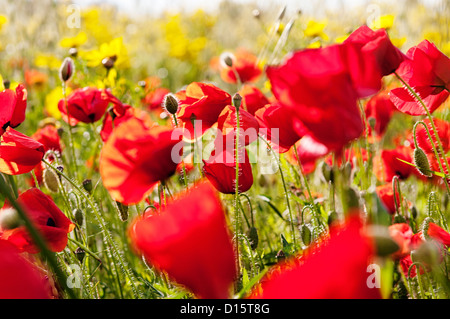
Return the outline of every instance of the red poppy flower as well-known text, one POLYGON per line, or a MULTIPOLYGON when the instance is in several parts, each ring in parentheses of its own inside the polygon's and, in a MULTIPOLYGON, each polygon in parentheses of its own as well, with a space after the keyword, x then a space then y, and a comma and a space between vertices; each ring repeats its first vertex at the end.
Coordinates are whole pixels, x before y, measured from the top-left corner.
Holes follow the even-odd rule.
POLYGON ((50 286, 40 270, 27 259, 12 245, 6 241, 0 239, 0 299, 50 299, 50 286))
POLYGON ((257 110, 261 108, 270 103, 266 96, 254 85, 245 84, 238 92, 242 99, 242 107, 251 114, 254 115, 257 110))
POLYGON ((79 122, 88 123, 92 123, 101 119, 110 103, 114 103, 115 109, 120 109, 123 104, 106 89, 99 89, 92 87, 84 87, 86 88, 77 89, 70 94, 67 98, 67 107, 65 104, 65 100, 61 99, 58 104, 58 108, 64 120, 68 122, 70 117, 70 124, 75 125, 79 122))
POLYGON ((318 49, 309 49, 295 52, 281 65, 268 67, 266 72, 272 86, 272 90, 279 103, 283 106, 292 108, 295 112, 294 123, 299 120, 315 140, 332 150, 341 150, 344 145, 361 135, 364 127, 357 103, 358 95, 347 64, 350 56, 359 57, 356 53, 348 54, 355 48, 350 45, 335 45, 318 49))
POLYGON ((167 94, 172 93, 166 88, 155 88, 155 89, 147 93, 142 101, 145 106, 150 110, 162 110, 162 105, 164 98, 167 94))
MULTIPOLYGON (((406 54, 410 58, 402 63, 397 71, 398 75, 415 90, 431 113, 439 107, 449 96, 450 84, 450 59, 437 49, 435 45, 427 40, 424 40, 416 46, 409 49, 406 54)), ((410 93, 407 88, 397 88, 390 91, 391 100, 400 111, 412 115, 425 115, 426 113, 422 106, 410 93)))
POLYGON ((394 72, 407 57, 397 48, 391 42, 385 29, 372 30, 368 26, 364 25, 355 30, 343 43, 353 43, 362 45, 361 50, 365 55, 373 56, 375 59, 375 65, 380 71, 382 76, 388 75, 394 72))
POLYGON ((27 91, 23 85, 24 84, 19 84, 14 91, 10 89, 6 89, 0 92, 0 103, 2 110, 0 113, 0 135, 4 132, 8 126, 15 127, 22 123, 25 119, 25 114, 27 103, 27 91))
MULTIPOLYGON (((235 193, 236 177, 236 164, 234 139, 223 136, 223 138, 216 138, 216 146, 208 160, 203 160, 204 165, 203 170, 204 174, 214 187, 220 192, 226 194, 231 194, 235 193)), ((238 190, 240 193, 248 191, 253 184, 253 176, 251 164, 248 155, 247 151, 244 147, 239 149, 238 155, 239 185, 238 190)))
POLYGON ((191 134, 191 140, 195 137, 199 137, 208 129, 217 122, 219 115, 226 106, 231 104, 231 96, 226 92, 211 84, 207 84, 198 82, 193 82, 187 86, 186 90, 181 91, 176 94, 176 96, 179 100, 179 108, 177 114, 178 119, 181 123, 191 134), (198 126, 196 128, 194 133, 194 126, 191 121, 194 116, 198 126))
POLYGON ((27 173, 29 172, 40 163, 45 153, 44 146, 40 143, 29 137, 9 127, 8 127, 3 135, 1 135, 0 146, 0 172, 12 175, 17 175, 27 173))
MULTIPOLYGON (((73 230, 75 226, 56 205, 50 197, 36 188, 32 188, 19 195, 17 202, 22 206, 25 212, 40 232, 49 245, 49 249, 55 252, 59 252, 65 249, 68 241, 67 234, 73 230)), ((11 229, 0 229, 0 238, 8 241, 16 246, 19 250, 31 253, 38 253, 39 249, 33 242, 24 225, 19 227, 11 229)), ((5 213, 11 207, 9 203, 5 203, 4 208, 0 210, 0 214, 5 213)))
POLYGON ((163 127, 156 126, 151 128, 147 127, 145 122, 137 118, 132 118, 118 126, 110 136, 104 145, 100 157, 100 172, 104 186, 115 200, 125 204, 134 204, 140 202, 146 195, 157 183, 166 179, 175 173, 177 166, 181 160, 180 152, 172 151, 181 140, 181 136, 176 135, 172 136, 173 130, 163 127))
MULTIPOLYGON (((390 184, 385 184, 376 187, 376 192, 381 201, 386 208, 388 213, 392 215, 396 214, 396 208, 394 199, 394 195, 393 186, 390 184)), ((400 199, 398 192, 396 192, 396 197, 398 208, 401 204, 400 199)))
POLYGON ((273 143, 272 145, 273 149, 281 153, 287 152, 302 136, 297 133, 301 130, 294 128, 293 118, 296 112, 292 109, 275 103, 273 104, 268 104, 256 111, 255 116, 260 124, 260 127, 266 129, 267 135, 267 139, 273 143))
POLYGON ((146 112, 137 108, 135 108, 129 105, 123 105, 123 110, 122 114, 118 115, 114 112, 113 115, 109 112, 105 115, 100 133, 101 137, 104 143, 116 128, 121 124, 132 118, 138 118, 146 123, 147 126, 150 127, 154 124, 149 114, 146 112))
MULTIPOLYGON (((434 118, 433 121, 436 128, 444 150, 446 153, 450 148, 450 123, 446 121, 436 118, 434 118)), ((418 125, 416 129, 416 140, 420 148, 422 148, 426 154, 430 154, 434 156, 434 152, 433 147, 429 138, 426 130, 423 125, 418 125)), ((436 137, 433 133, 432 126, 428 118, 423 120, 431 135, 434 145, 438 145, 436 137)), ((410 138, 413 140, 413 137, 410 138)))
POLYGON ((404 146, 400 146, 395 149, 391 150, 382 150, 380 158, 376 160, 375 168, 375 172, 377 176, 380 181, 391 182, 394 176, 396 176, 400 179, 403 180, 407 179, 410 175, 416 174, 416 170, 414 167, 402 162, 399 159, 403 160, 407 162, 412 163, 413 161, 412 156, 413 150, 409 147, 404 146))
POLYGON ((158 269, 167 273, 173 280, 189 289, 198 297, 210 299, 220 298, 224 299, 229 297, 231 285, 236 275, 235 257, 229 232, 226 223, 221 203, 216 193, 208 183, 200 183, 198 186, 179 196, 168 204, 160 214, 150 216, 136 220, 130 228, 129 233, 133 247, 158 269))
MULTIPOLYGON (((258 138, 259 128, 259 124, 256 118, 248 112, 243 109, 239 109, 239 138, 241 142, 243 141, 245 145, 250 144, 258 138)), ((234 106, 229 105, 224 108, 219 117, 217 121, 218 125, 217 127, 221 132, 223 136, 228 135, 235 140, 236 129, 237 125, 236 116, 236 110, 234 106)))
MULTIPOLYGON (((327 155, 330 151, 327 147, 319 143, 313 139, 309 136, 305 136, 296 143, 294 147, 296 147, 298 156, 300 160, 304 174, 308 174, 312 173, 315 169, 317 160, 327 155)), ((287 159, 293 166, 298 166, 298 160, 293 147, 287 152, 287 159)))
POLYGON ((236 75, 235 72, 236 72, 238 76, 241 83, 253 82, 257 81, 262 73, 262 69, 258 66, 257 61, 257 57, 253 54, 245 49, 239 49, 233 54, 228 55, 232 61, 232 67, 221 65, 222 67, 220 75, 223 80, 228 83, 237 83, 236 75))
POLYGON ((296 260, 291 260, 276 267, 274 271, 268 274, 251 294, 250 298, 261 299, 363 299, 382 298, 378 288, 369 288, 367 281, 370 274, 367 269, 374 255, 374 247, 371 239, 362 233, 362 223, 358 216, 354 216, 341 226, 335 226, 331 228, 329 237, 314 245, 296 260))
MULTIPOLYGON (((378 136, 382 136, 385 132, 389 124, 393 114, 397 110, 395 106, 391 101, 389 95, 385 93, 380 93, 370 98, 370 99, 365 106, 365 113, 366 117, 369 121, 372 117, 375 121, 374 131, 378 136)), ((369 127, 370 131, 372 129, 369 127)))

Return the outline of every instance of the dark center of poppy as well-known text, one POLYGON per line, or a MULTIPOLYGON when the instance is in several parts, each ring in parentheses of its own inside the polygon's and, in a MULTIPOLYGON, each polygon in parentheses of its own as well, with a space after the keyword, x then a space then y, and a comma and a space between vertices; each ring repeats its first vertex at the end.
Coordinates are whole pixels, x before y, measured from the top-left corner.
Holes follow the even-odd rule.
POLYGON ((48 218, 47 223, 46 221, 46 226, 56 227, 55 221, 51 218, 48 218))

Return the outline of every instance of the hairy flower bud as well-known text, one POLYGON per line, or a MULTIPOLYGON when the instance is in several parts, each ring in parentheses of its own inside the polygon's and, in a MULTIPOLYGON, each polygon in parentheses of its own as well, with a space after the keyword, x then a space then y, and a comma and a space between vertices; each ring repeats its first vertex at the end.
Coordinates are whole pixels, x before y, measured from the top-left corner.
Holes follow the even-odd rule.
POLYGON ((15 209, 11 208, 5 208, 0 211, 0 228, 4 230, 8 230, 17 228, 18 227, 22 224, 22 221, 18 213, 15 209))
POLYGON ((60 79, 64 82, 68 81, 72 76, 75 68, 73 60, 69 57, 66 57, 62 63, 62 64, 59 71, 59 75, 60 79))
POLYGON ((164 98, 163 107, 171 114, 176 114, 177 110, 178 112, 179 103, 176 97, 172 94, 167 94, 164 98))
POLYGON ((432 173, 428 159, 425 153, 420 147, 416 147, 414 150, 414 163, 419 172, 423 175, 428 177, 432 177, 432 173))
POLYGON ((46 168, 43 173, 43 181, 45 185, 48 190, 54 193, 57 193, 59 190, 59 179, 57 175, 52 169, 48 168, 46 168))

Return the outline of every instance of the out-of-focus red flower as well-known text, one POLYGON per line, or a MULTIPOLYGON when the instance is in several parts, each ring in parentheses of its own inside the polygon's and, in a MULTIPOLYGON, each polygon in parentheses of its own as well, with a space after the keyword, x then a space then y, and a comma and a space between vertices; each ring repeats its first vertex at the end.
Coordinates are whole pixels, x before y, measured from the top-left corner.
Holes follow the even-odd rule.
POLYGON ((226 64, 221 65, 221 69, 220 73, 221 77, 225 82, 230 83, 237 83, 236 72, 238 76, 241 83, 254 82, 258 80, 262 73, 262 69, 257 63, 257 57, 253 54, 247 50, 242 48, 229 55, 232 61, 232 67, 225 65, 226 64))
POLYGON ((374 255, 374 246, 371 239, 363 233, 362 222, 358 216, 353 216, 343 225, 337 225, 331 228, 329 237, 322 240, 303 253, 303 255, 294 260, 290 260, 279 266, 275 266, 275 270, 267 275, 252 293, 250 298, 261 299, 363 299, 382 298, 378 288, 368 288, 367 281, 370 272, 366 271, 374 255))
POLYGON ((399 259, 409 255, 411 251, 411 241, 414 234, 411 228, 408 224, 404 223, 396 223, 389 226, 389 233, 392 238, 398 244, 399 248, 396 252, 391 255, 393 259, 399 259))
MULTIPOLYGON (((260 125, 260 127, 266 129, 267 135, 267 139, 273 143, 272 148, 280 153, 285 153, 303 136, 298 134, 299 130, 294 128, 293 119, 295 115, 295 111, 290 108, 282 106, 276 103, 272 104, 268 104, 256 111, 255 115, 260 125)), ((298 124, 302 125, 299 121, 298 124)))
MULTIPOLYGON (((396 213, 396 209, 395 205, 394 196, 393 186, 390 184, 385 184, 376 187, 376 192, 381 201, 386 208, 389 214, 393 215, 396 213)), ((396 200, 399 208, 401 204, 400 199, 398 192, 396 192, 396 200)))
POLYGON ((44 146, 40 143, 29 137, 9 127, 8 127, 1 137, 0 144, 0 172, 12 175, 17 175, 27 173, 29 172, 40 163, 45 153, 44 146))
MULTIPOLYGON (((387 93, 380 93, 370 98, 365 107, 365 113, 366 117, 369 121, 372 117, 375 121, 374 130, 377 136, 382 136, 385 132, 389 124, 393 114, 397 110, 395 106, 391 101, 387 93)), ((372 130, 369 126, 370 132, 372 130)))
POLYGON ((51 289, 48 282, 38 268, 33 264, 11 244, 4 240, 0 240, 0 299, 50 299, 50 293, 51 289))
MULTIPOLYGON (((243 109, 239 109, 239 137, 240 141, 247 145, 253 142, 258 138, 259 128, 259 124, 256 118, 251 114, 243 109)), ((234 106, 229 105, 224 108, 219 117, 217 121, 218 125, 217 126, 218 130, 220 130, 223 136, 230 136, 230 140, 235 139, 237 123, 236 118, 236 110, 234 106)))
MULTIPOLYGON (((439 107, 449 96, 450 84, 450 60, 446 55, 439 51, 435 45, 427 40, 424 40, 416 46, 409 49, 406 54, 409 58, 402 63, 396 72, 409 86, 413 88, 423 101, 430 112, 431 113, 439 107)), ((407 89, 402 87, 394 89, 390 92, 391 100, 400 111, 412 115, 425 115, 426 113, 422 106, 407 89)))
POLYGON ((10 89, 6 89, 0 92, 0 104, 1 108, 0 117, 0 135, 4 132, 8 126, 15 127, 22 123, 25 119, 25 115, 27 103, 27 91, 23 84, 19 84, 16 88, 15 91, 10 89))
POLYGON ((100 157, 100 172, 104 186, 109 192, 113 199, 127 205, 140 202, 146 195, 158 182, 163 181, 175 173, 177 166, 180 162, 182 147, 178 151, 172 151, 181 140, 181 136, 176 134, 172 137, 173 130, 168 128, 156 126, 149 128, 144 121, 137 118, 131 118, 115 129, 104 145, 100 157))
POLYGON ((297 150, 297 153, 301 163, 304 174, 312 173, 315 169, 317 160, 327 155, 330 151, 327 147, 319 143, 313 139, 309 135, 302 138, 286 153, 287 155, 286 159, 294 166, 298 166, 298 161, 297 157, 295 153, 294 146, 297 150))
POLYGON ((211 299, 224 299, 229 297, 231 285, 236 275, 235 257, 229 232, 226 225, 223 209, 216 193, 211 186, 204 182, 168 203, 167 207, 162 212, 135 221, 129 229, 129 233, 133 247, 158 269, 167 273, 169 277, 193 292, 197 297, 211 299))
POLYGON ((358 94, 353 83, 347 63, 348 56, 346 48, 352 48, 352 46, 335 45, 318 49, 310 49, 294 52, 281 66, 269 66, 266 71, 268 77, 271 83, 273 93, 281 105, 293 109, 295 113, 294 121, 300 121, 308 131, 308 134, 331 150, 339 151, 348 143, 362 134, 364 126, 357 104, 358 94))
POLYGON ((145 106, 150 110, 161 110, 162 104, 164 100, 164 98, 167 94, 171 93, 169 89, 161 87, 162 88, 156 88, 152 90, 146 94, 142 101, 145 106))
POLYGON ((86 88, 75 89, 67 98, 67 106, 64 99, 61 99, 58 104, 58 108, 61 113, 63 119, 68 123, 70 117, 70 125, 75 125, 79 122, 88 123, 92 123, 101 119, 105 113, 109 104, 112 103, 114 106, 114 111, 121 114, 123 111, 123 104, 106 89, 99 89, 92 87, 84 87, 86 88))
POLYGON ((394 176, 397 176, 401 180, 406 180, 410 175, 416 174, 416 170, 414 167, 400 161, 399 159, 403 160, 407 162, 412 163, 413 161, 412 156, 413 150, 409 147, 404 146, 400 146, 395 149, 391 150, 382 150, 381 153, 380 158, 376 159, 375 169, 375 173, 378 179, 385 182, 391 182, 394 176))
MULTIPOLYGON (((226 194, 231 194, 235 193, 236 177, 236 159, 234 139, 226 138, 226 136, 222 136, 222 138, 217 138, 215 142, 216 146, 208 160, 203 160, 204 165, 203 170, 204 174, 214 187, 220 192, 226 194)), ((253 184, 253 175, 251 165, 246 148, 244 147, 238 149, 238 166, 239 174, 238 183, 239 185, 238 190, 240 193, 248 191, 253 184)))
POLYGON ((262 108, 271 102, 268 99, 257 87, 253 85, 245 84, 238 92, 242 98, 242 107, 251 114, 254 115, 256 111, 262 108))
POLYGON ((343 43, 353 43, 362 45, 361 50, 364 54, 375 57, 374 67, 380 70, 382 76, 388 75, 394 72, 407 57, 397 48, 391 42, 385 29, 373 30, 367 26, 364 25, 355 30, 343 43))
MULTIPOLYGON (((65 249, 68 241, 67 234, 73 230, 75 226, 56 205, 50 197, 36 188, 32 188, 19 195, 17 202, 22 206, 25 212, 40 232, 48 244, 50 249, 55 252, 59 252, 65 249)), ((25 227, 21 226, 11 229, 2 229, 0 225, 0 238, 8 241, 16 246, 20 251, 24 251, 30 253, 38 253, 39 251, 25 227)), ((12 207, 9 203, 5 203, 4 208, 0 210, 0 214, 4 213, 12 207)))
POLYGON ((231 104, 231 97, 228 93, 213 85, 199 82, 194 82, 189 84, 186 89, 176 93, 176 96, 179 100, 179 108, 177 112, 177 116, 180 123, 178 123, 189 131, 192 139, 200 137, 204 132, 217 122, 219 115, 226 106, 231 104), (195 133, 194 130, 194 126, 191 122, 194 117, 200 127, 195 127, 195 133))
POLYGON ((44 73, 34 69, 26 69, 24 73, 25 83, 29 86, 41 86, 48 82, 48 75, 44 73))
POLYGON ((103 122, 102 128, 100 132, 100 135, 104 143, 107 140, 113 131, 115 129, 121 124, 132 118, 137 118, 145 122, 148 127, 150 127, 154 124, 149 114, 141 109, 135 108, 129 105, 123 105, 123 113, 119 115, 109 112, 105 116, 103 122))
MULTIPOLYGON (((335 156, 335 159, 337 167, 339 167, 343 165, 343 163, 350 163, 350 164, 353 169, 356 165, 358 160, 358 156, 361 156, 362 161, 365 162, 368 160, 369 156, 368 152, 364 149, 360 149, 357 151, 361 154, 358 155, 354 148, 349 148, 351 149, 346 149, 344 153, 339 155, 335 156)), ((326 162, 329 166, 333 166, 333 156, 330 155, 325 158, 325 164, 326 162)))
MULTIPOLYGON (((432 126, 429 119, 423 119, 423 121, 427 127, 431 135, 432 141, 429 140, 428 134, 426 130, 423 125, 418 125, 416 129, 416 140, 419 147, 423 149, 426 154, 430 154, 434 156, 434 152, 433 147, 431 143, 437 146, 438 144, 437 139, 433 132, 432 126)), ((446 153, 450 148, 450 123, 446 121, 436 118, 434 118, 433 121, 436 128, 444 150, 446 153)))

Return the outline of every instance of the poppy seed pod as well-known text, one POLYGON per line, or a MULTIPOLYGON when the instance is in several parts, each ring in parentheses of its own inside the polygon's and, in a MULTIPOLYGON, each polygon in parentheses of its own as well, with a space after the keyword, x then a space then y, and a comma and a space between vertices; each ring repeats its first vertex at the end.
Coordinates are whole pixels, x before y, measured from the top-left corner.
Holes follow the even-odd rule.
POLYGON ((57 174, 51 169, 47 168, 46 168, 43 173, 43 179, 44 183, 48 190, 49 190, 54 193, 57 193, 59 190, 59 182, 57 174))
POLYGON ((432 177, 432 172, 430 169, 430 165, 427 157, 425 153, 420 147, 416 147, 414 150, 414 156, 413 156, 416 167, 421 174, 428 177, 432 177))
POLYGON ((66 57, 62 63, 59 72, 60 79, 64 82, 68 81, 72 76, 75 68, 73 60, 69 57, 66 57))
POLYGON ((1 214, 0 215, 0 228, 6 230, 14 229, 20 226, 22 223, 21 219, 16 210, 12 208, 5 208, 7 209, 3 209, 1 214))
POLYGON ((163 104, 165 109, 171 114, 176 114, 178 110, 179 104, 177 99, 174 95, 170 94, 168 94, 164 97, 164 101, 163 104))
POLYGON ((240 94, 238 93, 237 93, 233 96, 232 101, 233 99, 233 104, 238 111, 240 107, 242 102, 242 98, 240 94))

